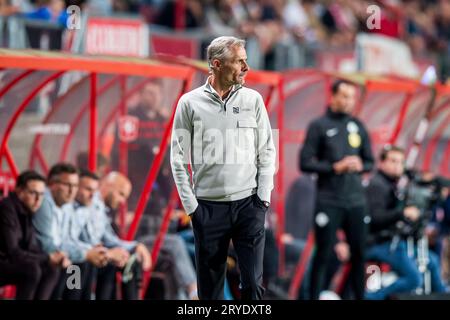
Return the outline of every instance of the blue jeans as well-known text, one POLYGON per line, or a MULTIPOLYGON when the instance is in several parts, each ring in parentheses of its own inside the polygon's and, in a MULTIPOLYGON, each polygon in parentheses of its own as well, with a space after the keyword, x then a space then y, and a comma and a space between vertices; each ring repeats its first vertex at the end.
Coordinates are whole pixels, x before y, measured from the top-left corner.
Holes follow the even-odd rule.
POLYGON ((366 293, 365 298, 372 300, 381 300, 385 299, 390 295, 396 293, 405 293, 414 290, 422 284, 422 278, 415 261, 408 256, 406 242, 404 241, 400 241, 395 249, 391 252, 390 247, 392 242, 386 242, 369 247, 366 253, 367 260, 379 261, 390 265, 391 269, 397 274, 398 278, 394 283, 377 291, 366 293))
MULTIPOLYGON (((435 252, 431 251, 429 251, 429 261, 428 266, 427 266, 430 273, 431 283, 431 288, 432 292, 439 293, 447 292, 445 286, 442 281, 441 275, 440 264, 440 260, 438 256, 435 252)), ((417 254, 417 250, 416 248, 416 252, 417 254)))

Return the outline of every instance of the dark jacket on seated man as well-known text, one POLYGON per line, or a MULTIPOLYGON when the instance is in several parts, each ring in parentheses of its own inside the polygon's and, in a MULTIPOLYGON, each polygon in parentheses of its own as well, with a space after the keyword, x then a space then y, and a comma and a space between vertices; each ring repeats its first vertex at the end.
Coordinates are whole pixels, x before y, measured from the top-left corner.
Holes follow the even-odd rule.
POLYGON ((49 259, 49 255, 43 252, 37 240, 35 232, 32 223, 32 213, 20 201, 15 193, 11 193, 7 198, 3 199, 0 203, 0 261, 11 262, 19 261, 29 259, 41 262, 47 262, 49 259))
POLYGON ((16 299, 24 300, 35 299, 49 299, 58 277, 58 270, 50 264, 49 255, 42 251, 36 237, 35 231, 32 225, 32 217, 33 213, 23 204, 15 193, 11 193, 8 197, 0 201, 0 285, 16 285, 16 299))
POLYGON ((404 219, 401 194, 398 192, 397 183, 397 179, 388 176, 379 170, 372 178, 367 188, 367 199, 371 218, 369 244, 380 243, 391 240, 396 233, 398 228, 397 224, 404 219))

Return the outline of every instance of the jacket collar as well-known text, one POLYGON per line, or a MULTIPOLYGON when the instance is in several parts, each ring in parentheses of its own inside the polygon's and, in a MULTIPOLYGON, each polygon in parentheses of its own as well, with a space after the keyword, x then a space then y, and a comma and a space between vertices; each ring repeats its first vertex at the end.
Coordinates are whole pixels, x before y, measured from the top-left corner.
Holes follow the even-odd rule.
MULTIPOLYGON (((222 100, 221 96, 220 96, 210 83, 211 79, 211 76, 209 76, 206 81, 205 85, 202 87, 204 87, 204 91, 213 95, 221 100, 222 100)), ((241 84, 236 84, 235 86, 234 84, 229 94, 228 95, 229 98, 233 93, 243 87, 242 86, 241 84)))
POLYGON ((10 198, 17 211, 20 215, 30 216, 32 213, 20 200, 15 192, 11 192, 10 194, 10 198))
POLYGON ((331 107, 329 105, 327 108, 326 115, 331 118, 338 119, 345 119, 350 118, 350 115, 347 113, 340 112, 336 112, 332 111, 331 107))
POLYGON ((399 179, 400 178, 391 177, 384 173, 382 170, 378 169, 377 172, 381 177, 390 183, 390 184, 395 185, 398 183, 399 179))

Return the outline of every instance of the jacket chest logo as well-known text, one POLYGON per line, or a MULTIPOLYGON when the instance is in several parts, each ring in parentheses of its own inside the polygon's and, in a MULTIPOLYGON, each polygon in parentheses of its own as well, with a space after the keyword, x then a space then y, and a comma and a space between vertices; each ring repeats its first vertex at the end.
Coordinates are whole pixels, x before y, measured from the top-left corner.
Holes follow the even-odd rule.
POLYGON ((240 108, 235 106, 233 106, 232 109, 234 114, 239 114, 240 110, 240 108))
POLYGON ((338 134, 339 131, 338 128, 331 128, 333 129, 328 129, 326 132, 327 137, 331 137, 330 138, 338 134))

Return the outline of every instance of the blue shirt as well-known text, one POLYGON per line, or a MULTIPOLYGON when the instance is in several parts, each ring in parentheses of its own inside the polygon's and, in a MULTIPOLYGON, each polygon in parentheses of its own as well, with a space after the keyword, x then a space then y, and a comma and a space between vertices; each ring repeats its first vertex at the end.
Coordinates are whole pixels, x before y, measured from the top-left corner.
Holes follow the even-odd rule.
MULTIPOLYGON (((48 7, 43 7, 36 9, 37 10, 25 14, 25 17, 31 19, 39 20, 43 20, 51 22, 52 20, 52 16, 51 12, 48 7)), ((66 22, 68 18, 68 13, 64 10, 62 10, 55 21, 54 22, 59 24, 63 26, 66 26, 66 22)))
POLYGON ((127 241, 120 239, 113 229, 111 224, 112 222, 107 213, 109 209, 97 193, 94 197, 93 202, 89 207, 78 205, 76 207, 76 215, 78 223, 74 225, 72 232, 74 236, 78 235, 82 241, 91 245, 96 245, 101 244, 107 248, 120 247, 128 251, 132 251, 136 247, 137 243, 136 241, 127 241))
POLYGON ((77 263, 83 261, 85 257, 79 247, 79 244, 72 239, 70 231, 70 224, 72 217, 74 214, 74 208, 72 202, 59 207, 55 203, 49 190, 46 190, 42 205, 33 217, 33 224, 37 232, 37 237, 44 251, 48 253, 52 253, 56 251, 64 251, 74 263, 77 263))

